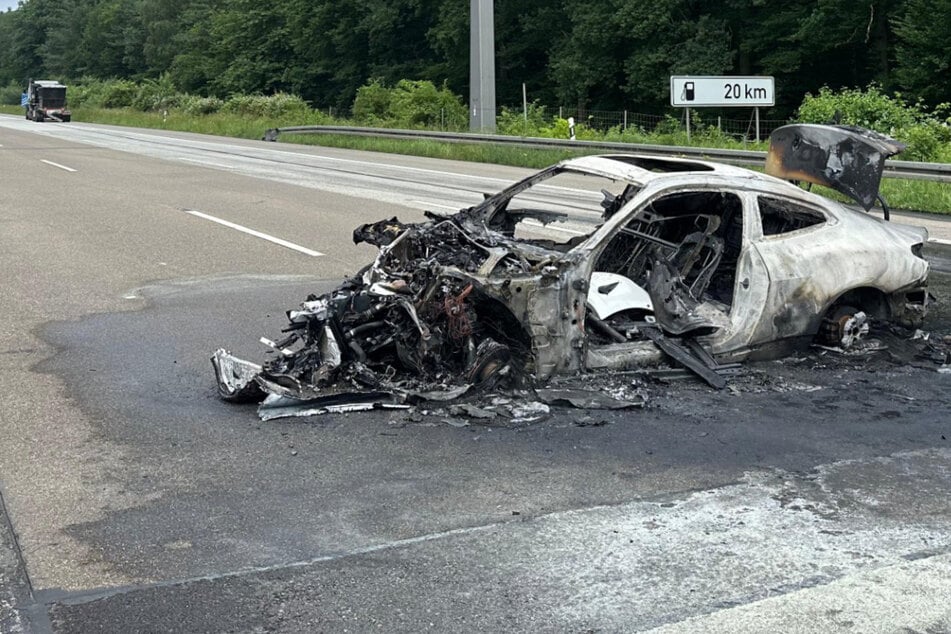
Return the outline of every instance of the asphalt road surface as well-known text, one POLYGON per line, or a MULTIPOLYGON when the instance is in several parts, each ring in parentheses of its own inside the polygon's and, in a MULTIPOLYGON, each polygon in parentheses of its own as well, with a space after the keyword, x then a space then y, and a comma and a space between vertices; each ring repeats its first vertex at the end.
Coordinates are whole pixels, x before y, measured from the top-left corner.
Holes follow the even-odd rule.
MULTIPOLYGON (((278 334, 288 310, 310 293, 325 291, 373 257, 373 250, 349 241, 354 225, 387 217, 419 221, 422 209, 452 209, 471 204, 528 172, 520 169, 75 124, 56 125, 0 116, 0 395, 0 632, 359 632, 363 631, 718 632, 950 632, 951 609, 951 376, 914 357, 914 344, 895 341, 888 352, 849 357, 816 351, 777 362, 749 364, 730 390, 715 392, 693 381, 639 382, 649 407, 625 413, 558 409, 537 422, 459 420, 445 411, 364 413, 261 423, 253 409, 217 400, 208 355, 220 345, 240 355, 260 356, 259 336, 278 334)), ((926 328, 935 341, 951 332, 951 310, 936 308, 926 328)), ((948 274, 935 273, 934 294, 951 299, 948 274)))

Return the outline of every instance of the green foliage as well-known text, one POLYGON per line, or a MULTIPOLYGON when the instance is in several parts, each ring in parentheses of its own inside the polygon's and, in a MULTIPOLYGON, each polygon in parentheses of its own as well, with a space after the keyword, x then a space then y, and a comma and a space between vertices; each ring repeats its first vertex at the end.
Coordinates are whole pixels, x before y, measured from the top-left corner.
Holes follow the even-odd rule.
POLYGON ((685 125, 682 121, 668 114, 664 116, 664 119, 657 124, 654 131, 656 134, 665 135, 678 133, 684 129, 685 125))
POLYGON ((0 104, 5 105, 11 105, 20 106, 21 99, 21 95, 24 91, 24 87, 12 82, 7 85, 0 88, 0 104))
POLYGON ((898 82, 912 93, 933 103, 951 101, 951 82, 947 81, 951 73, 951 0, 906 0, 900 3, 904 9, 897 12, 899 16, 895 21, 895 32, 898 42, 895 48, 896 68, 895 74, 898 82))
MULTIPOLYGON (((787 117, 805 93, 825 84, 835 89, 872 82, 925 99, 929 106, 951 101, 951 0, 725 0, 705 3, 694 0, 592 0, 583 4, 546 0, 495 3, 497 99, 500 104, 520 104, 523 81, 532 100, 579 110, 627 110, 659 114, 668 111, 668 75, 675 74, 775 75, 779 104, 772 118, 787 117)), ((395 87, 408 76, 463 95, 469 84, 469 5, 455 0, 189 0, 24 0, 17 10, 0 14, 0 85, 47 77, 166 81, 172 84, 134 97, 134 108, 171 108, 177 92, 226 99, 233 94, 296 94, 317 108, 362 106, 368 95, 353 103, 371 78, 379 78, 377 88, 395 87)), ((408 126, 430 125, 436 116, 422 86, 412 88, 396 114, 379 102, 358 111, 360 120, 408 126)), ((437 109, 440 121, 457 108, 444 102, 437 109)), ((463 128, 467 116, 454 121, 446 127, 463 128)))
POLYGON ((943 124, 932 118, 928 118, 912 126, 897 132, 895 136, 908 144, 908 148, 899 157, 906 160, 933 161, 947 161, 947 157, 951 150, 951 130, 947 123, 943 124))
POLYGON ((352 108, 352 114, 355 121, 365 125, 375 125, 384 122, 389 118, 392 99, 392 91, 384 85, 381 79, 375 78, 368 83, 358 89, 352 108))
POLYGON ((391 98, 390 111, 398 124, 410 127, 439 127, 447 129, 466 129, 468 122, 468 111, 461 98, 454 94, 444 85, 438 89, 431 81, 423 80, 414 81, 408 80, 400 80, 394 89, 391 98))
POLYGON ((798 111, 799 121, 810 123, 830 123, 838 111, 842 118, 842 123, 864 127, 890 135, 894 130, 908 127, 914 124, 921 114, 920 110, 915 106, 909 106, 899 96, 891 97, 886 94, 877 85, 873 84, 866 89, 846 89, 835 91, 826 86, 820 88, 817 96, 807 93, 798 111))
POLYGON ((527 109, 508 108, 503 106, 500 114, 497 118, 497 129, 499 134, 518 136, 535 137, 542 136, 541 130, 549 126, 551 119, 545 107, 535 102, 527 104, 527 109))
POLYGON ((131 106, 138 110, 145 111, 159 111, 178 106, 182 96, 178 94, 169 74, 165 73, 157 80, 145 80, 140 82, 131 106))
POLYGON ((929 113, 921 102, 908 104, 899 93, 889 97, 874 83, 864 90, 856 89, 832 90, 827 87, 820 88, 818 95, 807 94, 798 112, 798 120, 808 123, 829 123, 839 115, 841 123, 864 127, 893 137, 909 145, 900 158, 907 160, 933 161, 938 159, 947 144, 951 143, 951 119, 947 119, 948 105, 943 103, 929 113))
POLYGON ((221 112, 258 117, 268 117, 303 116, 310 111, 309 107, 300 97, 283 93, 278 93, 270 96, 258 95, 233 95, 226 100, 221 108, 221 112))
POLYGON ((127 108, 132 107, 140 88, 135 82, 128 80, 113 79, 102 81, 88 78, 68 85, 68 101, 72 107, 82 106, 100 108, 127 108))
POLYGON ((386 87, 381 80, 374 79, 358 90, 353 105, 354 120, 360 124, 407 128, 434 128, 450 130, 465 130, 468 124, 468 112, 460 97, 454 94, 444 85, 439 89, 430 81, 401 80, 392 88, 386 87))
POLYGON ((224 105, 224 101, 215 97, 202 97, 194 95, 188 95, 180 97, 178 105, 182 112, 191 117, 208 115, 216 113, 220 111, 224 105))

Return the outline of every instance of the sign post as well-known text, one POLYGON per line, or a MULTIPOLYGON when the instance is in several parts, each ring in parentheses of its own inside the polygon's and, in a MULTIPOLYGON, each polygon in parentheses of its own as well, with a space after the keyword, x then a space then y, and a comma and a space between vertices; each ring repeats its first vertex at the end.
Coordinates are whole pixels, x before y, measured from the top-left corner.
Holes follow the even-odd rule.
POLYGON ((759 106, 775 106, 775 85, 774 78, 770 76, 670 76, 670 102, 673 107, 682 107, 687 109, 689 118, 689 109, 699 107, 753 107, 755 112, 756 128, 756 138, 759 142, 759 106))

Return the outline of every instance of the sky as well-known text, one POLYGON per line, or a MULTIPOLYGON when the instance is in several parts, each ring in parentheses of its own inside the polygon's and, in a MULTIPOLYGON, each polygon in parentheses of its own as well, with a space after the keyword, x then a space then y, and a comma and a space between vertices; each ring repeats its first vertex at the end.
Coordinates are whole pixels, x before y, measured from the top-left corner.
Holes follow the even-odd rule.
POLYGON ((5 11, 10 8, 15 8, 18 4, 18 0, 0 0, 0 11, 6 12, 5 11))

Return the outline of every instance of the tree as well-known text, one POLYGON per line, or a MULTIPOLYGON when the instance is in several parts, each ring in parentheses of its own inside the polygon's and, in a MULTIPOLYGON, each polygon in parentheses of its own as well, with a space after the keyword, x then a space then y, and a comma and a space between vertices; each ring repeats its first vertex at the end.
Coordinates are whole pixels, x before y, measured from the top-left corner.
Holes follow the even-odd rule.
POLYGON ((179 19, 179 32, 172 38, 177 50, 169 68, 169 75, 176 86, 183 91, 208 95, 211 79, 215 76, 216 62, 209 54, 213 43, 211 23, 221 1, 217 0, 192 0, 182 9, 179 19))
POLYGON ((622 55, 627 35, 618 31, 615 11, 610 2, 602 1, 574 8, 568 13, 566 22, 569 27, 560 37, 553 37, 555 44, 550 52, 550 74, 556 85, 558 97, 568 104, 577 105, 580 112, 592 104, 601 107, 620 103, 620 87, 623 82, 622 55))
MULTIPOLYGON (((682 19, 690 8, 681 2, 669 2, 665 13, 656 4, 650 16, 643 15, 645 7, 638 7, 639 19, 638 37, 631 42, 631 50, 624 62, 626 83, 625 92, 633 99, 643 104, 648 100, 662 105, 669 97, 669 75, 712 75, 729 74, 734 66, 735 53, 730 45, 731 37, 724 19, 704 13, 687 13, 689 19, 682 19), (652 25, 654 33, 660 33, 660 37, 652 36, 648 30, 652 25)), ((622 24, 631 24, 631 11, 621 15, 622 24)))
POLYGON ((262 3, 257 0, 231 0, 227 6, 212 16, 210 33, 211 45, 208 54, 212 61, 210 68, 212 73, 208 80, 209 92, 221 96, 234 94, 272 93, 286 89, 285 71, 295 64, 289 43, 285 15, 279 2, 262 3))
POLYGON ((896 72, 898 84, 934 105, 951 102, 951 83, 948 79, 951 75, 951 0, 907 0, 904 11, 894 22, 895 30, 899 42, 896 51, 897 68, 896 72))
MULTIPOLYGON (((138 21, 138 12, 133 0, 102 0, 88 10, 81 39, 78 46, 78 55, 82 71, 88 75, 101 78, 114 77, 122 78, 131 77, 143 72, 145 68, 144 56, 141 49, 143 36, 141 25, 138 21)), ((69 24, 69 19, 58 24, 69 24)))

